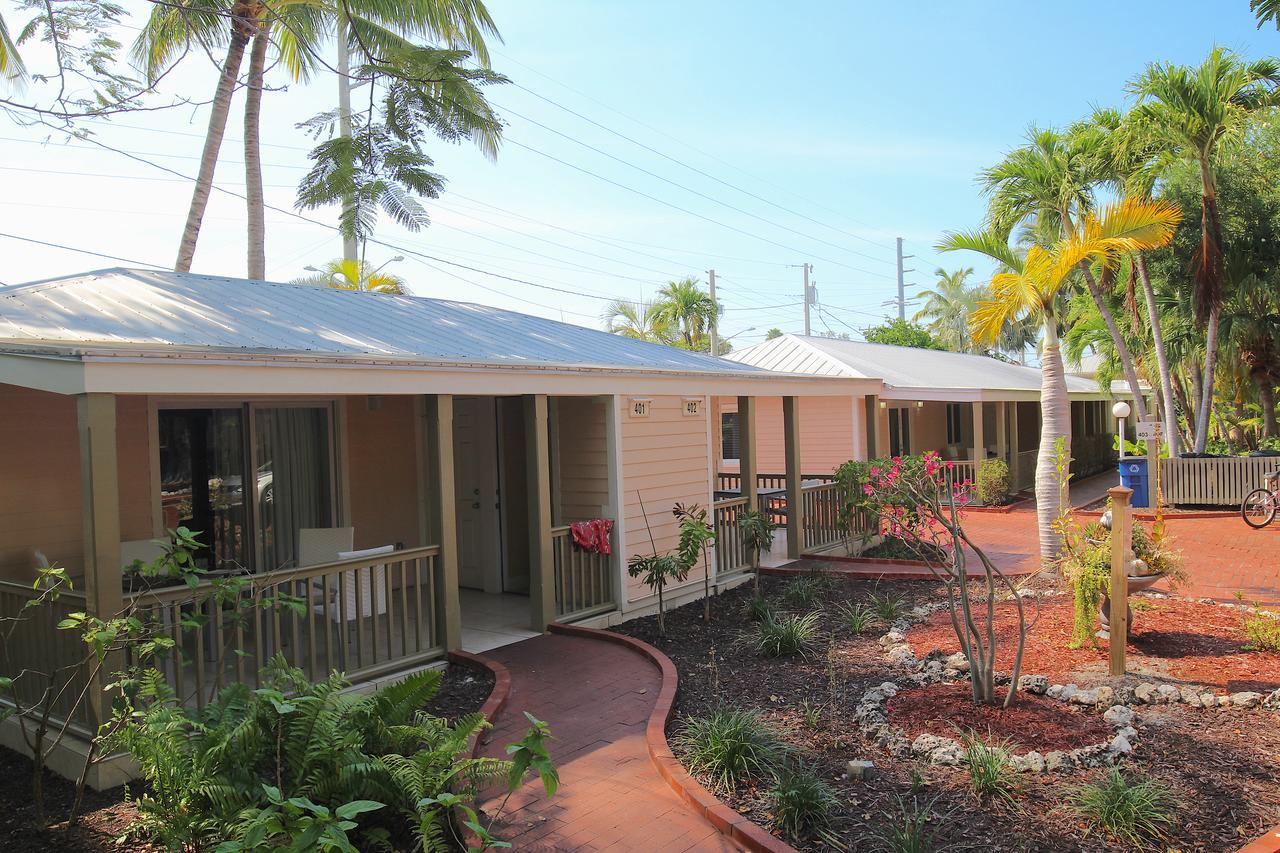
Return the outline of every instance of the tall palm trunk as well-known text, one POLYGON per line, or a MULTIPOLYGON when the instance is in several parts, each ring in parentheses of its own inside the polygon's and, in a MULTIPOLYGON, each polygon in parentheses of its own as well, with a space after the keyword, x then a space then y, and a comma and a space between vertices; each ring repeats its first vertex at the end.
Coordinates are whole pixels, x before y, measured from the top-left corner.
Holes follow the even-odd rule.
POLYGON ((1199 411, 1197 417, 1195 452, 1200 453, 1205 452, 1213 401, 1214 385, 1218 347, 1218 331, 1221 309, 1220 303, 1216 302, 1209 309, 1205 346, 1205 363, 1200 385, 1199 411))
POLYGON ((186 272, 191 268, 203 216, 207 208, 220 148, 224 135, 235 86, 247 43, 254 32, 248 6, 237 2, 231 9, 231 36, 221 74, 215 92, 199 168, 175 266, 175 271, 186 272))
POLYGON ((1268 372, 1263 371, 1255 373, 1254 378, 1258 391, 1259 403, 1262 409, 1263 427, 1262 436, 1272 438, 1279 434, 1275 409, 1275 377, 1268 372))
POLYGON ((1218 330, 1221 312, 1223 277, 1222 236, 1216 201, 1216 188, 1210 165, 1206 160, 1200 160, 1203 191, 1202 202, 1201 244, 1198 257, 1196 308, 1201 320, 1207 315, 1203 397, 1197 417, 1197 435, 1195 449, 1197 453, 1204 453, 1213 401, 1214 378, 1218 349, 1218 330))
POLYGON ((247 274, 250 279, 265 280, 265 214, 260 147, 260 121, 265 67, 269 41, 270 22, 256 16, 258 24, 251 46, 244 120, 244 147, 246 179, 247 228, 247 274))
POLYGON ((1174 396, 1171 370, 1164 342, 1163 333, 1158 313, 1154 291, 1145 262, 1144 255, 1136 252, 1134 258, 1142 287, 1145 304, 1153 339, 1153 345, 1157 359, 1164 411, 1164 432, 1169 445, 1170 456, 1177 457, 1180 451, 1180 437, 1174 404, 1174 396))
MULTIPOLYGON (((353 137, 352 118, 350 67, 350 51, 348 41, 348 20, 341 10, 338 15, 337 28, 338 65, 339 135, 348 140, 353 137)), ((358 258, 358 247, 355 235, 343 234, 343 261, 357 262, 358 258)), ((350 218, 350 211, 354 204, 354 200, 349 197, 343 199, 344 220, 350 218)))
POLYGON ((1138 420, 1145 420, 1147 416, 1145 401, 1132 356, 1113 314, 1106 302, 1101 287, 1086 264, 1082 264, 1081 269, 1084 275, 1088 291, 1105 323, 1114 346, 1133 399, 1135 413, 1138 420))
POLYGON ((1042 564, 1047 570, 1055 564, 1061 549, 1061 537, 1054 526, 1062 509, 1062 492, 1056 465, 1056 446, 1059 439, 1064 438, 1069 448, 1071 437, 1071 421, 1065 374, 1055 317, 1046 315, 1044 326, 1044 342, 1041 360, 1042 385, 1041 390, 1041 431, 1035 480, 1037 518, 1042 564))

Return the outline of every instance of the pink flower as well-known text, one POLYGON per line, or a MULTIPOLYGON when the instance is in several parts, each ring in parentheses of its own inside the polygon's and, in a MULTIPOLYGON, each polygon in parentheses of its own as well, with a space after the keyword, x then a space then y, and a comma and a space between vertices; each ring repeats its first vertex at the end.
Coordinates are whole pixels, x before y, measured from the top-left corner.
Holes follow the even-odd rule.
POLYGON ((875 489, 869 484, 864 484, 862 488, 865 495, 870 496, 875 493, 875 489))

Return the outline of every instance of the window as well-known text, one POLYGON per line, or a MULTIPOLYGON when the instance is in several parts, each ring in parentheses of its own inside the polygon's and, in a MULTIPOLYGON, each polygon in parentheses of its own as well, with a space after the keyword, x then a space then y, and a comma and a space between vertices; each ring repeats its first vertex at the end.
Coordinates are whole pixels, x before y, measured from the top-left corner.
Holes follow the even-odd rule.
POLYGON ((889 434, 890 456, 896 456, 907 455, 911 453, 909 408, 894 408, 889 410, 889 434))
POLYGON ((962 415, 963 406, 959 403, 948 403, 946 407, 947 445, 960 445, 963 441, 962 415))
POLYGON ((723 412, 721 416, 721 455, 723 460, 740 460, 740 432, 737 412, 723 412))
POLYGON ((182 525, 200 532, 204 548, 197 558, 206 569, 268 571, 296 564, 298 533, 303 528, 332 526, 334 517, 329 408, 313 406, 273 407, 244 406, 213 409, 164 409, 159 412, 159 423, 162 512, 166 529, 182 525))

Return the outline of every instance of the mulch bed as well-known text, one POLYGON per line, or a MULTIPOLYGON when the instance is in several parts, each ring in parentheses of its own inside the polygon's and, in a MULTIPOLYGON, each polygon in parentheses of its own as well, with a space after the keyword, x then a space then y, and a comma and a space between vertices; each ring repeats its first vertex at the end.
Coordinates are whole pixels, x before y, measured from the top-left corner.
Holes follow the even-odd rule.
POLYGON ((1021 753, 1033 750, 1043 753, 1055 750, 1065 751, 1109 741, 1113 735, 1113 729, 1097 715, 1055 700, 1019 693, 1009 708, 974 703, 971 686, 967 682, 929 686, 902 692, 891 698, 886 706, 890 722, 905 730, 909 739, 928 733, 962 740, 968 734, 1012 742, 1014 752, 1021 753))
MULTIPOLYGON (((1133 847, 1104 838, 1068 809, 1069 798, 1079 785, 1101 779, 1106 770, 1080 770, 1068 775, 1019 775, 1020 791, 1012 803, 980 803, 972 793, 963 768, 930 766, 912 758, 896 759, 862 737, 853 713, 864 691, 883 682, 906 674, 889 663, 877 641, 885 627, 854 635, 834 615, 837 604, 866 600, 871 592, 900 594, 909 606, 940 600, 940 586, 931 582, 880 582, 833 579, 821 603, 795 611, 819 610, 824 639, 815 652, 805 657, 771 659, 758 656, 753 645, 757 628, 745 616, 752 594, 750 584, 717 597, 715 622, 704 626, 698 602, 668 613, 668 638, 658 639, 654 617, 634 620, 613 629, 654 643, 670 656, 679 670, 680 682, 671 734, 687 719, 724 707, 757 710, 803 760, 833 787, 840 805, 830 811, 829 836, 842 846, 835 849, 814 835, 786 840, 803 850, 883 850, 886 828, 903 824, 905 812, 927 811, 936 835, 924 849, 1001 851, 1129 851, 1133 847), (875 761, 874 777, 866 784, 841 779, 845 763, 856 757, 875 761), (809 727, 803 713, 806 702, 821 709, 817 726, 809 727)), ((1209 712, 1179 705, 1154 707, 1143 712, 1134 754, 1123 764, 1127 774, 1158 779, 1171 789, 1177 802, 1177 826, 1156 850, 1231 851, 1280 822, 1280 775, 1273 771, 1280 753, 1280 723, 1274 713, 1223 709, 1209 712)), ((776 832, 765 782, 716 795, 760 825, 776 832)), ((790 579, 763 577, 762 588, 775 606, 786 607, 781 594, 790 579)), ((1059 646, 1069 633, 1057 633, 1059 646)))
MULTIPOLYGON (((1175 598, 1158 599, 1137 595, 1130 597, 1134 630, 1127 648, 1128 671, 1158 679, 1204 685, 1222 692, 1251 691, 1268 692, 1280 686, 1280 654, 1245 650, 1242 611, 1175 598)), ((1025 602, 1028 620, 1038 619, 1027 634, 1022 673, 1047 675, 1052 682, 1086 684, 1107 680, 1109 653, 1105 640, 1073 651, 1065 646, 1073 625, 1073 604, 1066 595, 1039 600, 1039 616, 1034 601, 1025 602)), ((951 653, 959 647, 946 610, 935 613, 927 622, 908 631, 907 638, 919 657, 936 648, 951 653)), ((1016 633, 1016 608, 1008 602, 997 606, 997 669, 1008 671, 1012 668, 1016 633)))
MULTIPOLYGON (((162 849, 130 835, 130 826, 137 818, 136 807, 126 800, 126 789, 121 787, 102 792, 85 791, 81 817, 75 826, 69 827, 64 823, 74 797, 74 785, 46 770, 43 779, 46 812, 50 820, 62 822, 44 829, 35 826, 31 792, 32 762, 12 749, 0 749, 0 830, 0 850, 30 853, 98 853, 126 851, 158 851, 162 849)), ((464 664, 449 664, 441 688, 427 708, 430 713, 452 720, 480 709, 492 689, 493 677, 489 670, 464 664)))

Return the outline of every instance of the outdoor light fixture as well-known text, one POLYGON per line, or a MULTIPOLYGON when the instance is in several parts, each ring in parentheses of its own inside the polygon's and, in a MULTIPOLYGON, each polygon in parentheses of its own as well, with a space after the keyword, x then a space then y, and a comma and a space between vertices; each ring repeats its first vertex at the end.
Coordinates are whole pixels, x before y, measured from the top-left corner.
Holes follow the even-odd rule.
POLYGON ((879 408, 882 409, 887 409, 887 403, 884 401, 880 401, 879 404, 879 408))
POLYGON ((1123 461, 1125 452, 1125 437, 1124 422, 1131 412, 1131 408, 1127 402, 1119 401, 1112 406, 1112 412, 1118 421, 1117 433, 1119 438, 1118 447, 1118 457, 1123 461))
POLYGON ((919 409, 923 409, 924 405, 924 401, 916 401, 915 405, 919 409))

